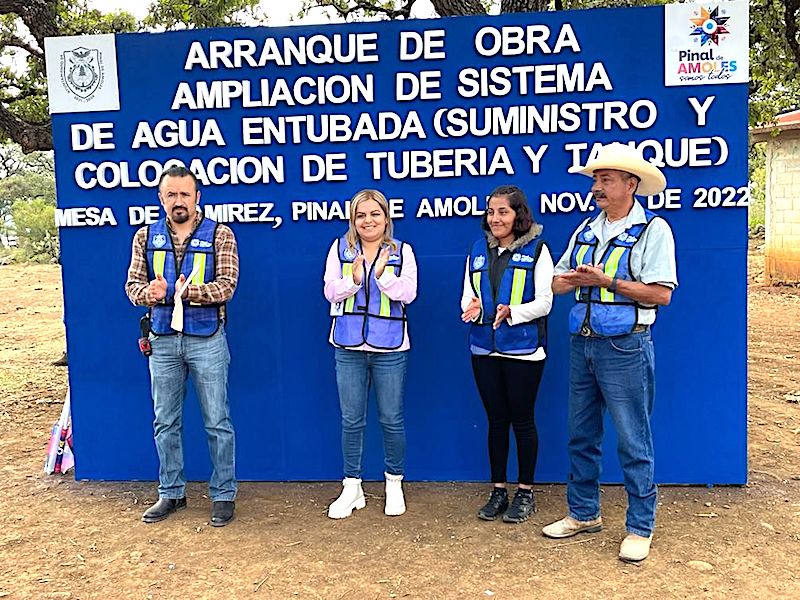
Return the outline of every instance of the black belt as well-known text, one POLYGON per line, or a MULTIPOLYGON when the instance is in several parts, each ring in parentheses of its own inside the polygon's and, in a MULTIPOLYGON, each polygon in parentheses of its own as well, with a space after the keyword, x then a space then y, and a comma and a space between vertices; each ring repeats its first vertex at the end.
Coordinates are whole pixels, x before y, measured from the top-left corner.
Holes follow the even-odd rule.
MULTIPOLYGON (((587 325, 585 325, 580 328, 579 335, 585 337, 601 338, 606 337, 620 337, 618 336, 604 336, 596 333, 587 325)), ((650 325, 637 324, 630 332, 621 335, 627 335, 631 333, 639 333, 646 332, 650 330, 650 325)))

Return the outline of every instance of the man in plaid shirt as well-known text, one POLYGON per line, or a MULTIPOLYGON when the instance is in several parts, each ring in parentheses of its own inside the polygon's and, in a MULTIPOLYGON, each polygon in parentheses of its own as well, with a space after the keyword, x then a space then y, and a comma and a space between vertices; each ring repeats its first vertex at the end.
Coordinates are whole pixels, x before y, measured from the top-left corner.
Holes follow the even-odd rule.
POLYGON ((155 418, 154 431, 159 461, 159 500, 143 514, 142 521, 149 523, 160 521, 186 506, 182 445, 182 407, 186 392, 187 374, 192 377, 200 404, 209 445, 213 470, 209 483, 209 496, 212 500, 211 521, 212 526, 224 526, 233 519, 237 486, 235 478, 235 440, 227 394, 230 356, 225 333, 226 303, 233 295, 238 281, 239 267, 236 240, 231 229, 204 216, 198 205, 201 194, 194 174, 183 166, 172 166, 161 175, 158 196, 167 216, 153 224, 139 228, 133 239, 131 260, 125 290, 132 304, 150 307, 150 340, 152 351, 149 362, 155 418))

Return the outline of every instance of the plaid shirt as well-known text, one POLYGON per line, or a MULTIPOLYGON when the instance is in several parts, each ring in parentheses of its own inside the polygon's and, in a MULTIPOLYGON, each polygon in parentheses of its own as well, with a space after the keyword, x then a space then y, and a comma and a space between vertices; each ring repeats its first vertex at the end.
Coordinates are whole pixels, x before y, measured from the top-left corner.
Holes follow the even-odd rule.
MULTIPOLYGON (((227 225, 218 224, 215 236, 215 280, 201 285, 189 284, 185 300, 202 304, 218 304, 223 305, 233 296, 239 276, 239 261, 236 240, 232 231, 227 225)), ((152 306, 158 303, 149 292, 150 284, 146 253, 147 231, 148 227, 144 226, 137 231, 133 239, 130 265, 125 286, 126 293, 133 305, 152 306)), ((176 258, 179 264, 183 257, 190 236, 180 242, 175 234, 167 217, 167 224, 176 258)), ((203 216, 198 212, 194 221, 193 233, 203 216)), ((220 307, 220 317, 225 321, 225 306, 220 307)))

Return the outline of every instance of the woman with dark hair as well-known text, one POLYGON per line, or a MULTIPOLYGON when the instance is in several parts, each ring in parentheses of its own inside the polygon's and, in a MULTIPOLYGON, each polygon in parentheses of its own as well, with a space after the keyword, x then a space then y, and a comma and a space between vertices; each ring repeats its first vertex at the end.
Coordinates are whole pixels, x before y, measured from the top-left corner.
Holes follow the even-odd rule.
POLYGON ((474 377, 488 417, 488 448, 493 488, 488 502, 477 513, 482 520, 494 520, 502 514, 506 523, 522 523, 535 509, 532 487, 538 451, 538 439, 534 416, 534 407, 546 357, 546 318, 552 306, 553 262, 547 246, 540 237, 542 227, 534 221, 524 193, 516 186, 504 185, 491 192, 481 226, 486 234, 474 243, 467 261, 461 305, 463 322, 472 324, 469 337, 474 377), (509 504, 506 473, 509 447, 509 427, 515 432, 518 462, 518 490, 509 504))

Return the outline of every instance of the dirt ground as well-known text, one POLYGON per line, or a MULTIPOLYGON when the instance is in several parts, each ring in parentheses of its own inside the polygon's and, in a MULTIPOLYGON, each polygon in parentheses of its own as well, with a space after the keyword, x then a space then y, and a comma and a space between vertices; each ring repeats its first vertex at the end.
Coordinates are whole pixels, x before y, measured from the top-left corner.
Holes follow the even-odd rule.
POLYGON ((563 516, 564 486, 536 486, 539 512, 521 526, 481 522, 473 515, 485 496, 484 484, 407 484, 408 514, 395 519, 383 516, 380 484, 367 484, 368 506, 353 518, 335 522, 325 517, 326 505, 338 493, 337 484, 241 484, 236 521, 224 529, 207 526, 209 505, 203 484, 189 484, 190 508, 157 525, 144 525, 138 517, 156 495, 152 483, 76 483, 72 476, 45 476, 41 469, 50 427, 58 416, 66 387, 66 371, 49 365, 63 350, 60 277, 58 266, 2 266, 0 274, 0 598, 97 598, 101 599, 292 598, 357 599, 400 598, 800 598, 800 300, 800 288, 763 286, 763 255, 750 252, 749 331, 749 485, 742 487, 661 487, 658 527, 650 558, 638 566, 622 564, 616 557, 623 531, 625 500, 620 486, 604 487, 605 530, 596 535, 556 542, 541 537, 540 526, 563 516))

